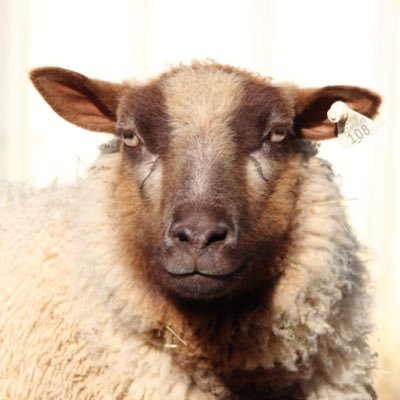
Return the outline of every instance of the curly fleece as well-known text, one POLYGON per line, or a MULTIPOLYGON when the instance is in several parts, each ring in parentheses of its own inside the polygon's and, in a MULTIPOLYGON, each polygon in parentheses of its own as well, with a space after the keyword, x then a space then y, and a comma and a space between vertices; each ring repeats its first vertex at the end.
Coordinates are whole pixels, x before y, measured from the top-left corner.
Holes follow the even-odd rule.
MULTIPOLYGON (((0 400, 55 399, 132 399, 195 400, 231 398, 211 369, 196 367, 201 355, 191 337, 186 334, 184 320, 181 324, 166 311, 165 299, 154 299, 137 274, 125 265, 120 255, 120 245, 113 223, 114 211, 111 206, 114 189, 113 184, 120 153, 102 155, 85 179, 73 187, 34 190, 26 186, 1 186, 0 266, 0 400), (176 362, 185 358, 186 364, 176 362)), ((258 311, 241 326, 242 336, 248 338, 248 352, 230 360, 228 368, 255 371, 259 368, 284 371, 286 378, 299 385, 307 400, 337 399, 346 400, 365 400, 373 398, 369 388, 375 358, 368 347, 366 338, 370 330, 368 319, 369 298, 365 290, 365 269, 357 255, 359 247, 349 228, 332 171, 327 163, 312 156, 299 170, 301 181, 292 233, 292 248, 282 261, 285 272, 274 289, 269 307, 258 311)), ((221 369, 225 361, 221 355, 221 369)))

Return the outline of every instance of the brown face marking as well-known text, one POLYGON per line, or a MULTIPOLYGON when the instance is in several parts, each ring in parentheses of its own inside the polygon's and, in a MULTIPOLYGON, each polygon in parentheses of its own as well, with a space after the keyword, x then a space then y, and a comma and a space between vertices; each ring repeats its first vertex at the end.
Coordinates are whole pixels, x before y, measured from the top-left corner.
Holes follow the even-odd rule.
POLYGON ((248 78, 243 81, 242 86, 240 103, 235 110, 231 125, 237 139, 241 145, 246 151, 251 152, 259 148, 264 134, 273 129, 279 127, 291 127, 294 115, 292 100, 281 88, 273 86, 266 80, 259 78, 248 79, 248 78))
POLYGON ((144 142, 149 151, 155 154, 166 153, 168 146, 166 145, 168 142, 170 129, 163 91, 159 81, 156 80, 147 85, 141 86, 131 87, 127 89, 119 108, 118 113, 119 114, 118 127, 124 129, 134 128, 140 137, 144 142))

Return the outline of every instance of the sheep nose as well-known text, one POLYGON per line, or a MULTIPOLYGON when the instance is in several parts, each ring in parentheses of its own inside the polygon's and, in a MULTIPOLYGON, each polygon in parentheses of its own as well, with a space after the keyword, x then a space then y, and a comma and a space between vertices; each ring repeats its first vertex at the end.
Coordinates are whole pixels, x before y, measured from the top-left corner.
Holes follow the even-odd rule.
POLYGON ((233 227, 228 218, 226 218, 206 212, 198 213, 188 213, 183 217, 177 218, 173 221, 168 234, 171 244, 184 247, 193 251, 199 251, 211 248, 216 249, 228 245, 233 245, 236 241, 236 236, 233 227))
POLYGON ((172 238, 176 242, 187 242, 192 247, 201 250, 214 243, 220 245, 224 244, 228 236, 229 230, 229 226, 223 222, 214 223, 211 221, 206 222, 202 221, 198 221, 198 223, 180 222, 173 224, 171 231, 172 238))

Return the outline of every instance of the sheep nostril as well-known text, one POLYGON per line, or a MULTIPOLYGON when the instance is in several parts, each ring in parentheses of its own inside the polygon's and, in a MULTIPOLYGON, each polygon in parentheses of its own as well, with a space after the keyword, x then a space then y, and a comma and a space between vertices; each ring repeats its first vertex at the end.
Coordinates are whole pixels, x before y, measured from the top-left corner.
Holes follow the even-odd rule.
POLYGON ((180 242, 190 242, 190 232, 184 231, 180 231, 176 233, 176 236, 180 242))
POLYGON ((225 241, 227 237, 229 230, 228 225, 227 227, 224 223, 224 226, 220 225, 213 231, 208 232, 209 235, 208 240, 206 237, 206 246, 207 246, 215 242, 221 241, 225 241))

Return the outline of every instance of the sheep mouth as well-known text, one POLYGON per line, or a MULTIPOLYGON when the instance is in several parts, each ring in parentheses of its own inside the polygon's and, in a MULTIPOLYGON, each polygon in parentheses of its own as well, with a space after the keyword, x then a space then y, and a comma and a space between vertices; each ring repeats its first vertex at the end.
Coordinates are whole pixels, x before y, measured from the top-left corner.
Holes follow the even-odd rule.
POLYGON ((174 277, 182 278, 194 276, 200 276, 216 278, 226 278, 238 272, 243 262, 243 257, 237 254, 229 254, 225 251, 214 252, 212 251, 206 251, 199 255, 194 255, 187 252, 178 251, 173 252, 170 254, 164 254, 161 260, 161 264, 166 272, 174 277))
POLYGON ((201 279, 210 280, 226 281, 232 278, 234 274, 234 273, 219 275, 214 274, 210 273, 204 273, 196 271, 195 272, 182 274, 178 274, 168 273, 173 279, 184 280, 198 280, 200 281, 201 279))
POLYGON ((205 271, 195 270, 188 272, 174 272, 167 269, 166 269, 169 275, 176 278, 181 278, 181 279, 193 277, 205 277, 224 280, 222 279, 229 279, 233 274, 237 273, 240 268, 242 267, 238 267, 233 270, 234 271, 221 273, 216 270, 205 271))
POLYGON ((237 251, 233 251, 229 252, 227 248, 223 248, 216 251, 206 250, 199 254, 195 254, 174 248, 170 251, 161 253, 158 263, 158 269, 160 273, 156 275, 164 289, 172 295, 186 299, 199 300, 204 300, 221 298, 239 290, 242 282, 242 278, 248 275, 249 265, 247 257, 237 251))
POLYGON ((210 272, 205 272, 195 271, 183 273, 173 273, 166 271, 164 283, 170 293, 184 299, 193 300, 212 300, 224 297, 230 293, 235 289, 237 280, 236 278, 242 267, 238 267, 235 271, 224 274, 217 274, 210 272))

